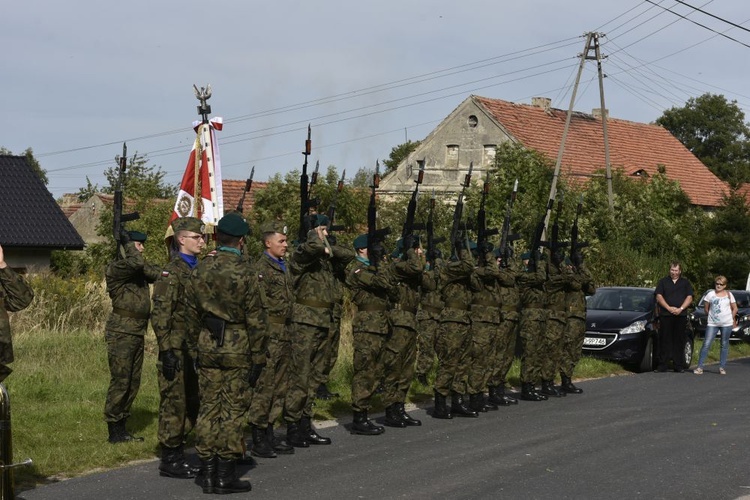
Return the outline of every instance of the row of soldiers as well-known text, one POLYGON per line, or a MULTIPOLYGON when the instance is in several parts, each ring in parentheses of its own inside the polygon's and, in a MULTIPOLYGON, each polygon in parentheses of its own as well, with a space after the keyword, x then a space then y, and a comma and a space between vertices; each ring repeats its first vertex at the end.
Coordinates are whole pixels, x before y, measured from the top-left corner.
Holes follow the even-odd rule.
POLYGON ((242 255, 249 226, 240 214, 232 211, 216 225, 216 249, 200 260, 205 247, 204 228, 200 220, 187 216, 173 221, 172 259, 163 269, 146 263, 142 254, 146 235, 134 231, 122 235, 125 256, 112 262, 105 273, 113 307, 106 329, 111 378, 105 409, 110 443, 138 440, 124 427, 140 383, 144 336, 149 318, 159 345, 158 378, 160 397, 158 436, 161 449, 160 475, 196 479, 206 493, 231 493, 251 490, 250 483, 237 478, 236 463, 245 456, 243 427, 248 422, 252 430, 252 455, 267 458, 294 452, 294 448, 332 443, 312 426, 315 391, 325 384, 337 357, 345 286, 349 288, 356 311, 353 318, 352 434, 381 435, 385 429, 368 418, 374 394, 381 388, 386 409, 384 424, 395 428, 422 425, 405 411, 406 396, 415 374, 423 383, 437 355, 434 418, 475 417, 481 412, 518 402, 505 391, 506 377, 513 359, 516 335, 519 330, 523 345, 521 398, 536 401, 580 390, 570 380, 582 348, 585 312, 584 292, 593 293, 593 283, 578 253, 567 266, 558 248, 548 259, 536 254, 534 270, 507 265, 487 243, 477 250, 467 241, 460 243, 454 259, 425 262, 418 238, 402 241, 389 262, 381 244, 373 245, 366 234, 354 239, 353 249, 337 243, 327 232, 328 220, 324 214, 311 215, 311 229, 287 259, 287 228, 278 221, 259 226, 264 252, 255 260, 242 255), (193 429, 201 468, 190 465, 183 452, 186 435, 193 429), (285 422, 286 435, 274 435, 275 422, 285 422), (553 384, 558 370, 563 380, 560 389, 553 384), (154 283, 152 296, 147 284, 154 283))

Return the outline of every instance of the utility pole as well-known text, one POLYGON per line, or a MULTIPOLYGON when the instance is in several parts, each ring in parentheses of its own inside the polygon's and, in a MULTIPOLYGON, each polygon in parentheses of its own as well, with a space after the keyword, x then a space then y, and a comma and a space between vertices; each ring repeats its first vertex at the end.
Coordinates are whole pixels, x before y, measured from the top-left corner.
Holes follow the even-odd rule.
MULTIPOLYGON (((614 208, 613 202, 612 183, 607 126, 607 116, 604 97, 603 82, 603 76, 601 64, 602 57, 600 52, 599 39, 603 34, 595 32, 585 33, 586 38, 584 50, 579 56, 581 60, 572 93, 559 149, 556 161, 549 199, 554 200, 557 190, 556 186, 560 171, 565 145, 582 71, 586 60, 596 60, 597 65, 600 95, 600 103, 602 114, 603 133, 605 153, 605 166, 608 194, 608 200, 610 211, 614 208), (594 56, 589 55, 593 49, 594 56)), ((550 211, 548 211, 545 222, 545 228, 549 223, 550 211)))

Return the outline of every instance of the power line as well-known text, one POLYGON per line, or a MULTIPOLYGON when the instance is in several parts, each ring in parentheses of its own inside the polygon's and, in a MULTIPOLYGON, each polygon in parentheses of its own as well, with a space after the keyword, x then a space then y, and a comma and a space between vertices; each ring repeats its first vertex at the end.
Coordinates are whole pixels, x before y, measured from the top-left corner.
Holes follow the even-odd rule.
POLYGON ((742 26, 727 20, 696 7, 693 6, 683 1, 679 0, 674 0, 677 2, 693 9, 704 14, 714 18, 732 26, 748 32, 750 32, 750 30, 742 26))

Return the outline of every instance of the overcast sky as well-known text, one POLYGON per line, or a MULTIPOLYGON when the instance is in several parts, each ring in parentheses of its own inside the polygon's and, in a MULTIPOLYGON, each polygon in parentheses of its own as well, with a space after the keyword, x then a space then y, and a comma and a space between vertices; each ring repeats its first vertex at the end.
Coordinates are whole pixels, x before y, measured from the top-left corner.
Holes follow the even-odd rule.
MULTIPOLYGON (((400 142, 422 139, 470 94, 529 104, 532 96, 551 97, 554 107, 567 109, 586 31, 602 32, 606 103, 612 117, 652 123, 663 111, 707 92, 722 94, 748 112, 750 108, 749 72, 750 33, 672 0, 535 0, 513 1, 481 0, 381 0, 377 2, 329 0, 315 2, 219 0, 213 2, 141 0, 122 2, 71 0, 64 2, 28 0, 7 5, 0 21, 4 68, 0 96, 0 145, 18 154, 30 146, 49 175, 49 190, 57 197, 86 185, 86 176, 101 186, 106 182, 103 175, 127 139, 128 151, 147 154, 150 162, 167 172, 166 182, 179 184, 194 137, 192 122, 198 118, 192 86, 211 84, 213 116, 223 116, 226 126, 218 135, 225 179, 244 179, 255 164, 257 181, 301 167, 306 125, 312 124, 313 161, 346 169, 349 178, 362 166, 372 167, 400 142), (682 19, 665 8, 705 26, 682 19)), ((686 3, 736 24, 750 28, 750 4, 745 0, 690 0, 686 3)), ((575 110, 587 112, 600 105, 595 63, 586 63, 575 110)))

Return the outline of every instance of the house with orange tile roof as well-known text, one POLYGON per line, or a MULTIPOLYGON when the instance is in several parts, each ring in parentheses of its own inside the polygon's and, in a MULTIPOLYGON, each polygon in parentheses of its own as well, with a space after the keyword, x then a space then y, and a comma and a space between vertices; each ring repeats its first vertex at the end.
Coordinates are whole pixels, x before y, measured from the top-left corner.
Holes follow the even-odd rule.
MULTIPOLYGON (((481 178, 481 173, 493 166, 496 150, 503 143, 512 142, 541 153, 554 162, 557 157, 566 119, 567 110, 552 108, 548 98, 534 98, 531 104, 522 104, 471 95, 440 123, 400 165, 381 180, 380 189, 385 195, 412 191, 420 162, 424 162, 425 174, 422 189, 448 193, 456 193, 472 161, 476 178, 481 178)), ((668 131, 659 125, 640 123, 607 117, 611 170, 622 169, 627 176, 647 178, 664 168, 667 177, 678 182, 693 204, 709 209, 719 206, 729 188, 668 131)), ((602 173, 605 167, 605 153, 601 111, 590 114, 575 111, 572 115, 561 165, 561 174, 574 182, 583 182, 602 173)))

